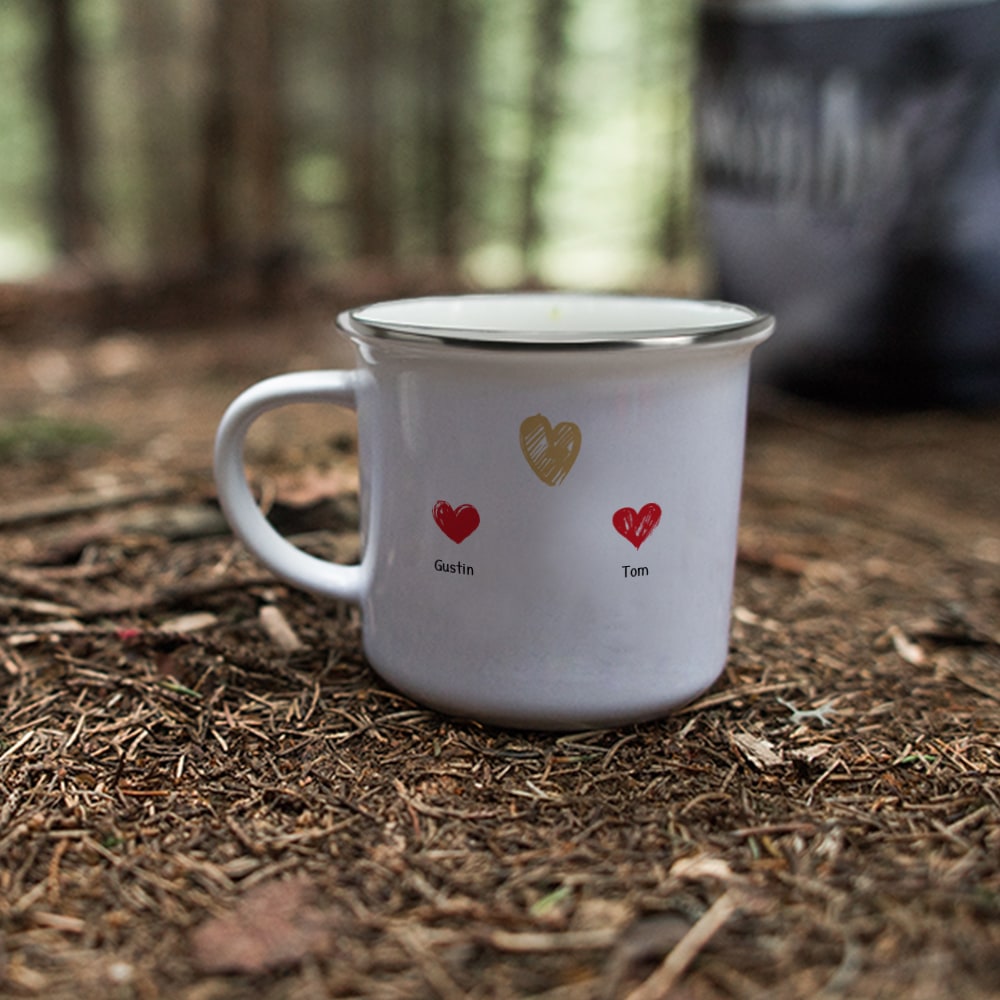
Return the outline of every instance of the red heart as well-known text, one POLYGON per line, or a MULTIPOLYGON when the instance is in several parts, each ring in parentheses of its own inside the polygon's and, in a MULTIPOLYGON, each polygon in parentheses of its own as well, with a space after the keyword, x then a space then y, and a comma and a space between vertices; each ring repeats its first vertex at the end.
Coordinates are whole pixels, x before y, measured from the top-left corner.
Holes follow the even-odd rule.
POLYGON ((464 504, 455 509, 443 499, 434 504, 433 517, 435 522, 448 538, 458 544, 462 542, 478 528, 480 523, 480 516, 476 508, 470 504, 464 504))
POLYGON ((612 519, 616 531, 629 541, 638 550, 644 542, 658 525, 662 514, 661 507, 655 503, 648 503, 638 512, 631 508, 623 507, 615 512, 612 519))

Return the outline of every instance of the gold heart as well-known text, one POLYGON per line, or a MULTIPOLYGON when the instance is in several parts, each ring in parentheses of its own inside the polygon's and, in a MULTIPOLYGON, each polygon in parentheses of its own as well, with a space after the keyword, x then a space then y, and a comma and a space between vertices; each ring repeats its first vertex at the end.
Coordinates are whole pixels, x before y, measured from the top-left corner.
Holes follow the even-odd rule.
POLYGON ((552 486, 558 485, 566 478, 578 455, 581 443, 581 432, 579 426, 571 422, 561 422, 553 429, 548 419, 540 414, 524 419, 520 427, 520 445, 525 458, 533 471, 546 484, 552 486))

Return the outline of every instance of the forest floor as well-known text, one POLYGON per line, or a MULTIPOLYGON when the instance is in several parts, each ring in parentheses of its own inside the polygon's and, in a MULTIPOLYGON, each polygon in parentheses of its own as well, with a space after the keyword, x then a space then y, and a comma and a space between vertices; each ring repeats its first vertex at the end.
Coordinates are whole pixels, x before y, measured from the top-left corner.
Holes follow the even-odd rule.
MULTIPOLYGON (((212 433, 226 403, 251 381, 288 369, 351 363, 323 320, 306 313, 289 319, 154 333, 3 335, 0 353, 0 996, 115 1000, 357 997, 734 998, 1000 997, 1000 433, 996 413, 853 414, 777 397, 757 398, 751 418, 730 659, 723 679, 696 703, 663 720, 620 730, 564 734, 503 731, 435 715, 389 689, 364 664, 355 609, 299 593, 269 577, 226 532, 210 476, 212 433)), ((255 480, 281 529, 325 555, 348 560, 358 552, 354 427, 349 413, 296 407, 261 420, 249 442, 255 480)))

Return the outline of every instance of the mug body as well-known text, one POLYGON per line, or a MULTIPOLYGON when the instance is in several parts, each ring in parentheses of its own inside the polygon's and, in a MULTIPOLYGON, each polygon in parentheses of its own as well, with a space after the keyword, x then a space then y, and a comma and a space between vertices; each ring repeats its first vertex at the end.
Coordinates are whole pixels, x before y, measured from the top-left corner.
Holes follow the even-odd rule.
POLYGON ((404 303, 358 311, 340 320, 356 347, 361 372, 357 397, 363 541, 362 641, 372 667, 404 693, 445 712, 499 724, 556 729, 606 727, 657 716, 697 695, 717 679, 726 660, 737 531, 750 351, 771 332, 770 319, 707 304, 692 333, 681 304, 670 337, 649 336, 624 297, 587 331, 588 297, 563 296, 557 313, 571 320, 548 327, 518 309, 551 317, 551 296, 515 296, 493 301, 497 331, 487 329, 476 308, 450 316, 448 300, 413 307, 425 320, 410 327, 404 303), (712 324, 743 326, 734 336, 704 329, 712 324))

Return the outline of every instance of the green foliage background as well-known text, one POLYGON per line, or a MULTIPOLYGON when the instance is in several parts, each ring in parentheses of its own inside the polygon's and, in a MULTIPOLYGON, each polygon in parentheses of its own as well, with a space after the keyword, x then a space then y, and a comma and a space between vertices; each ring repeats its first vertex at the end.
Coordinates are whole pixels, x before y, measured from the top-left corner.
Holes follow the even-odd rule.
MULTIPOLYGON (((635 284, 665 261, 683 259, 693 252, 690 110, 693 57, 693 0, 568 0, 563 21, 565 55, 553 68, 559 103, 551 134, 546 136, 544 169, 530 195, 542 224, 533 246, 523 245, 524 172, 531 153, 531 95, 539 55, 531 44, 540 6, 536 0, 455 0, 476 27, 461 56, 470 68, 467 85, 450 108, 459 118, 460 164, 465 190, 459 221, 461 266, 487 286, 534 278, 584 288, 635 284)), ((87 180, 97 225, 99 259, 114 269, 143 271, 182 262, 194 238, 200 113, 211 66, 206 62, 205 22, 212 0, 156 0, 158 45, 152 48, 135 31, 138 0, 76 0, 73 11, 82 47, 81 95, 87 122, 87 180)), ((345 179, 344 128, 353 95, 342 70, 352 42, 347 0, 283 0, 281 7, 281 95, 285 135, 286 235, 331 266, 355 255, 350 223, 353 206, 345 179)), ((45 41, 37 0, 6 0, 0 7, 0 279, 32 277, 56 264, 48 207, 52 154, 37 64, 45 41)), ((388 0, 384 5, 388 57, 375 69, 394 217, 394 257, 403 263, 433 257, 432 221, 422 200, 425 140, 421 133, 420 42, 414 41, 429 0, 388 0)))

